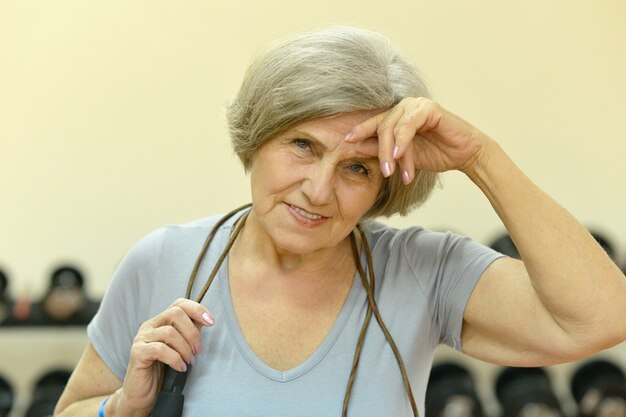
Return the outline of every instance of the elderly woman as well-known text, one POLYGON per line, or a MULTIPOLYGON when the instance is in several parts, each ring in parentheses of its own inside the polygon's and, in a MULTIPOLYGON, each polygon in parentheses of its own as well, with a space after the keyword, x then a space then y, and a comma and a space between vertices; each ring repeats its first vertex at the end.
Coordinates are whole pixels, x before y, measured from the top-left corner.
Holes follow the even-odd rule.
POLYGON ((163 363, 178 371, 190 370, 185 392, 185 416, 334 416, 343 415, 381 417, 423 414, 424 395, 435 348, 443 342, 473 357, 497 364, 535 366, 576 360, 626 339, 626 283, 623 275, 586 231, 572 216, 530 181, 491 137, 431 100, 428 91, 412 66, 381 35, 358 29, 340 27, 300 35, 275 46, 252 65, 227 115, 234 148, 250 175, 252 204, 225 218, 210 217, 179 226, 167 226, 148 235, 133 248, 118 269, 96 317, 87 329, 90 341, 55 411, 59 416, 148 416, 155 407, 163 363), (374 221, 378 216, 405 215, 427 199, 440 171, 461 170, 488 198, 519 249, 523 261, 507 258, 467 238, 448 233, 434 233, 415 226, 401 231, 374 221))

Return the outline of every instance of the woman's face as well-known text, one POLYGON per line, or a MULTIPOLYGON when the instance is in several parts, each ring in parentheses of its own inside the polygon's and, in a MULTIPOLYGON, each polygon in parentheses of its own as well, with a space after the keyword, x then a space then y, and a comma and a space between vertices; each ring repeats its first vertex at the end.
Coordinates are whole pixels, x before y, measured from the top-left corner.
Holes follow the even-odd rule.
POLYGON ((333 248, 347 237, 361 218, 373 206, 383 182, 383 177, 380 171, 378 159, 357 152, 355 144, 346 143, 344 139, 354 126, 377 113, 373 111, 358 111, 305 122, 274 138, 258 150, 252 159, 251 180, 253 207, 252 218, 271 239, 278 250, 302 255, 333 248))

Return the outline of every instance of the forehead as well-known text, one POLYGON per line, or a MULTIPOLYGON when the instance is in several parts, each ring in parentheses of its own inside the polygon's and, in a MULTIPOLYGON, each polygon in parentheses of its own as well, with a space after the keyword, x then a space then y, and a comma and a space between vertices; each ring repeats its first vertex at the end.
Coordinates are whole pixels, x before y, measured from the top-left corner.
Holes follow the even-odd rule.
POLYGON ((353 112, 341 113, 331 116, 323 118, 306 121, 297 125, 294 129, 298 130, 303 129, 314 131, 330 131, 335 132, 344 136, 351 131, 354 126, 381 112, 382 110, 359 110, 353 112))

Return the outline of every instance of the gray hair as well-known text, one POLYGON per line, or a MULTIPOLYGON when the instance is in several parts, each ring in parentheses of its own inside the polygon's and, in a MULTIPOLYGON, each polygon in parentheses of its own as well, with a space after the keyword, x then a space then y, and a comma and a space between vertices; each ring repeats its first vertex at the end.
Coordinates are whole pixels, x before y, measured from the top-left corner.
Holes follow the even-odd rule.
MULTIPOLYGON (((430 97, 430 93, 414 66, 396 50, 388 39, 379 33, 352 27, 338 26, 297 35, 279 42, 254 61, 246 73, 238 95, 227 109, 228 127, 235 153, 240 157, 245 169, 249 171, 255 152, 271 139, 303 122, 357 110, 390 108, 406 97, 430 97)), ((409 186, 404 185, 399 175, 395 174, 385 180, 376 201, 364 217, 389 216, 396 214, 405 215, 427 199, 437 181, 437 173, 417 171, 413 182, 409 186)))

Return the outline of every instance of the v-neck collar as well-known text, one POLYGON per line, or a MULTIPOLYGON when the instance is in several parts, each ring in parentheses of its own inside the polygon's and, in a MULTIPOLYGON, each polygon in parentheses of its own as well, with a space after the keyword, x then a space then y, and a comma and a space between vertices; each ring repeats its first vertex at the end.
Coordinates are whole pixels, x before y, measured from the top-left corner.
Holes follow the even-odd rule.
POLYGON ((280 382, 287 382, 295 379, 305 374, 317 366, 329 352, 338 339, 346 325, 349 317, 354 308, 359 293, 358 289, 363 286, 358 271, 356 271, 349 293, 333 325, 316 351, 299 365, 286 371, 280 371, 271 367, 260 359, 248 344, 239 325, 232 300, 228 273, 229 267, 229 258, 227 257, 217 275, 220 298, 224 308, 226 323, 236 345, 244 359, 248 362, 250 366, 262 375, 272 380, 280 382))

